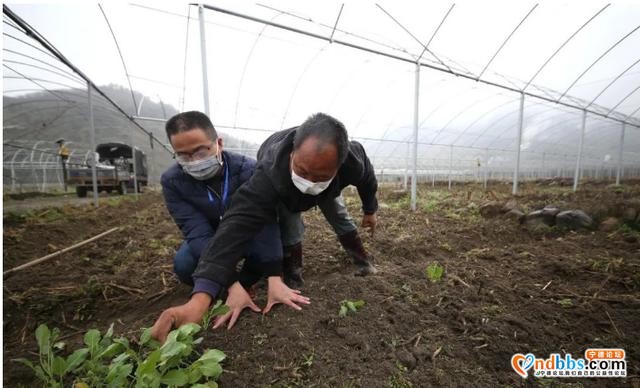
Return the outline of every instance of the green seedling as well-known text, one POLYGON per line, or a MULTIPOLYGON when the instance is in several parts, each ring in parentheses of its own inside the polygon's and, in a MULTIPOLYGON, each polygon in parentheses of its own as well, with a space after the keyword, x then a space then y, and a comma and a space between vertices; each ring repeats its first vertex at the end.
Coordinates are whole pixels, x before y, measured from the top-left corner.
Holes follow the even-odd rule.
POLYGON ((221 316, 226 314, 231 310, 228 306, 223 304, 221 300, 218 300, 214 306, 206 312, 203 318, 202 323, 202 327, 204 330, 208 329, 210 325, 213 318, 217 316, 221 316))
POLYGON ((354 313, 356 312, 365 305, 365 302, 362 300, 353 301, 349 300, 344 300, 340 302, 339 317, 344 317, 350 313, 354 313))
POLYGON ((389 378, 388 382, 388 386, 392 388, 412 388, 413 385, 406 375, 408 373, 408 369, 398 362, 396 362, 396 370, 389 378))
POLYGON ((56 354, 56 349, 65 347, 55 341, 59 335, 57 328, 50 331, 46 325, 40 325, 36 331, 36 336, 39 348, 38 364, 26 359, 14 360, 20 362, 32 369, 39 380, 49 387, 73 386, 77 388, 94 387, 134 387, 139 388, 167 386, 172 387, 190 386, 195 387, 208 387, 217 386, 215 382, 223 372, 221 363, 226 357, 224 353, 215 349, 210 349, 201 354, 194 349, 204 338, 193 338, 202 329, 199 325, 191 323, 170 332, 165 343, 161 345, 151 337, 151 328, 144 329, 136 347, 132 346, 126 337, 113 338, 113 324, 103 336, 98 329, 90 329, 84 336, 84 347, 76 350, 66 357, 56 354))
POLYGON ((436 262, 432 262, 426 269, 426 275, 429 280, 433 283, 439 282, 442 278, 444 272, 444 268, 438 263, 436 262))
POLYGON ((312 367, 314 360, 315 352, 313 351, 308 355, 303 354, 303 358, 302 365, 303 366, 308 369, 312 367))

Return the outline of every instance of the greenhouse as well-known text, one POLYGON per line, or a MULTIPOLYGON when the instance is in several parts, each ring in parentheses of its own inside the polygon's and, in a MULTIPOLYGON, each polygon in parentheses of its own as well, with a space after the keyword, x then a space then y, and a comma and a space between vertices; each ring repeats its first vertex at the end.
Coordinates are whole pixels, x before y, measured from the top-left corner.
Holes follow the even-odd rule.
POLYGON ((640 4, 629 2, 436 1, 376 2, 218 0, 200 4, 173 2, 3 4, 3 252, 4 384, 8 386, 248 386, 384 386, 399 387, 531 385, 613 386, 640 383, 640 106, 640 4))

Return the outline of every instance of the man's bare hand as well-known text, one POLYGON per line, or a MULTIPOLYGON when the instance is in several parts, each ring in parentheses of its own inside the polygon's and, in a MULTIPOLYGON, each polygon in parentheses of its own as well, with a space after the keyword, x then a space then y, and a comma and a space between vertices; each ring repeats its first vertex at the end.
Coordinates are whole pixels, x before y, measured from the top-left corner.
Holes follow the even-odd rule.
POLYGON ((264 310, 264 314, 268 313, 274 305, 281 303, 287 305, 296 310, 301 310, 302 308, 298 305, 296 303, 307 305, 311 303, 309 298, 302 295, 300 291, 289 288, 282 280, 279 276, 273 276, 268 278, 268 302, 266 307, 264 310))
POLYGON ((228 290, 228 296, 225 304, 231 309, 227 314, 217 317, 214 324, 213 329, 216 329, 221 326, 229 320, 228 329, 232 328, 236 322, 240 314, 245 308, 249 308, 255 312, 260 312, 261 310, 253 301, 249 294, 239 282, 235 282, 228 290))
POLYGON ((368 228, 371 235, 372 236, 373 236, 376 228, 377 222, 377 217, 375 213, 374 214, 366 215, 366 213, 363 217, 362 224, 361 226, 364 228, 368 228))
POLYGON ((177 328, 188 323, 199 323, 210 305, 212 297, 205 293, 195 293, 192 297, 186 304, 169 308, 164 311, 153 325, 151 333, 153 338, 157 339, 160 343, 164 343, 168 334, 174 327, 177 328))

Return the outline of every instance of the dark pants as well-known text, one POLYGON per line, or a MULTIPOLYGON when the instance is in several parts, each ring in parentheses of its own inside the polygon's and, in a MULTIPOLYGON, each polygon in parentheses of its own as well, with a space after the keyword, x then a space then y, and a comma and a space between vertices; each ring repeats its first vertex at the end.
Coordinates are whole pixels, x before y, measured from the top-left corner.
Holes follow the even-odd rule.
MULTIPOLYGON (((280 230, 278 224, 269 224, 264 227, 254 238, 243 256, 245 260, 241 274, 241 283, 254 283, 258 281, 261 275, 260 270, 261 264, 282 260, 282 245, 280 237, 280 230)), ((189 285, 193 285, 193 281, 192 276, 198 264, 199 258, 195 256, 189 247, 188 243, 184 241, 176 253, 174 260, 174 271, 181 282, 189 285)))
MULTIPOLYGON (((358 229, 352 218, 349 214, 342 195, 335 198, 327 198, 319 202, 318 206, 322 212, 325 218, 339 237, 358 229)), ((286 247, 295 245, 303 241, 304 228, 301 212, 293 213, 286 208, 283 204, 279 204, 278 213, 282 243, 286 247)))

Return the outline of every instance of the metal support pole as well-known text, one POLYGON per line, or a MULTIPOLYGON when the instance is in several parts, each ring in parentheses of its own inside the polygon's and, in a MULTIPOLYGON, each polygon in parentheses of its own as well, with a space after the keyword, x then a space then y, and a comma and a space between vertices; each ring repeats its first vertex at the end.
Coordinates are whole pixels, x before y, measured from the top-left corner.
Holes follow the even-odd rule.
POLYGON ((416 62, 415 73, 414 107, 414 119, 413 142, 413 169, 411 187, 411 210, 416 211, 417 193, 417 162, 418 140, 419 111, 419 99, 420 77, 420 64, 416 62))
POLYGON ((15 163, 16 157, 23 151, 21 150, 17 150, 14 154, 11 160, 10 169, 11 167, 11 181, 12 179, 11 188, 11 193, 15 192, 16 176, 15 167, 15 163))
POLYGON ((408 173, 409 169, 410 149, 410 143, 409 140, 407 143, 407 147, 405 157, 405 165, 404 178, 403 189, 407 191, 408 183, 408 173))
POLYGON ((93 192, 94 206, 98 207, 99 203, 98 197, 99 193, 98 194, 97 171, 97 162, 95 161, 94 154, 96 147, 95 133, 94 118, 93 106, 92 93, 92 88, 91 83, 87 82, 88 92, 89 118, 90 129, 90 133, 91 155, 94 160, 91 164, 92 176, 92 184, 93 192))
POLYGON ((620 185, 621 175, 622 177, 623 159, 624 138, 625 136, 625 125, 623 122, 622 126, 620 138, 618 157, 617 169, 616 176, 616 185, 620 185))
POLYGON ((149 161, 148 166, 148 170, 147 187, 151 187, 152 179, 154 177, 153 174, 155 170, 154 165, 155 159, 153 139, 153 134, 149 132, 150 150, 149 161))
POLYGON ((451 190, 452 184, 452 173, 453 153, 453 145, 450 145, 449 162, 448 181, 448 189, 451 190))
POLYGON ((137 160, 136 149, 133 137, 133 136, 132 132, 130 137, 131 141, 132 156, 133 170, 133 181, 134 195, 137 201, 139 195, 138 191, 139 191, 138 177, 137 164, 137 160))
POLYGON ((489 150, 487 147, 485 150, 484 170, 484 179, 483 186, 485 190, 487 187, 488 170, 489 150))
POLYGON ((524 101, 524 93, 521 93, 519 115, 519 120, 517 137, 516 150, 516 163, 513 178, 513 183, 512 194, 516 196, 518 189, 518 182, 520 170, 521 143, 522 139, 523 123, 524 101))
POLYGON ((546 154, 544 151, 542 154, 542 165, 541 176, 542 178, 546 178, 546 169, 545 165, 546 159, 546 154))
POLYGON ((199 4, 198 9, 199 16, 200 36, 201 55, 202 67, 203 97, 204 95, 204 107, 205 113, 213 122, 213 120, 210 114, 209 97, 208 77, 207 64, 206 45, 205 28, 204 9, 202 4, 199 4))
POLYGON ((42 158, 44 154, 45 153, 42 153, 40 159, 40 163, 42 167, 42 191, 43 193, 46 192, 46 170, 48 158, 43 162, 42 163, 42 158))
POLYGON ((585 136, 586 120, 587 113, 586 110, 583 110, 581 133, 579 144, 578 154, 577 158, 575 171, 574 176, 573 189, 574 193, 577 190, 578 184, 580 178, 582 158, 584 139, 585 136))

